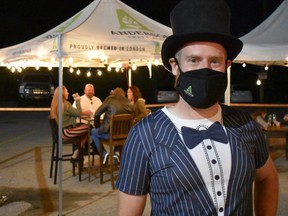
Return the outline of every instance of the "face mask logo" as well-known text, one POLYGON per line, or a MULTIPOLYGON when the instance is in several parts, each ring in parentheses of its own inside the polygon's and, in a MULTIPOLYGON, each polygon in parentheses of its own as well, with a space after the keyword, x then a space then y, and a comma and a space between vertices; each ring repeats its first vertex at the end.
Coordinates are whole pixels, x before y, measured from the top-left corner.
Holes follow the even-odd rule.
POLYGON ((185 93, 192 97, 194 97, 193 93, 192 92, 192 86, 189 86, 185 91, 185 93))

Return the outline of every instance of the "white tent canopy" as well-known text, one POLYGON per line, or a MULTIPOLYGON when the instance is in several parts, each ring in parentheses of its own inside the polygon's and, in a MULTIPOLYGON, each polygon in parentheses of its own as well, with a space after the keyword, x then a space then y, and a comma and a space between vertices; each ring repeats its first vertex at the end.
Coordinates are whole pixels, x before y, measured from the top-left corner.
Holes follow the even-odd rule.
MULTIPOLYGON (((151 65, 156 62, 161 64, 160 53, 162 44, 165 38, 173 33, 171 29, 141 14, 118 0, 95 0, 80 12, 61 24, 49 31, 35 38, 23 43, 0 50, 0 66, 9 66, 19 68, 31 66, 36 67, 42 66, 59 68, 59 95, 58 99, 60 104, 62 103, 63 67, 108 67, 129 68, 130 73, 134 63, 137 66, 147 65, 151 71, 151 65)), ((58 107, 58 115, 59 123, 58 128, 59 142, 59 158, 62 154, 62 113, 61 106, 58 107)), ((59 168, 59 215, 62 216, 62 163, 60 159, 59 168)))
POLYGON ((63 67, 101 67, 108 66, 115 67, 121 65, 125 67, 129 64, 143 65, 152 64, 156 61, 161 64, 160 51, 163 40, 172 33, 171 29, 141 14, 118 0, 96 0, 81 11, 66 21, 49 31, 35 38, 23 43, 0 50, 0 65, 3 66, 46 66, 58 67, 59 63, 57 59, 58 45, 58 35, 62 35, 62 46, 60 51, 63 58, 63 67))
POLYGON ((281 4, 269 17, 253 30, 239 39, 243 41, 244 45, 243 49, 236 59, 233 61, 236 63, 247 63, 259 65, 287 65, 288 61, 288 0, 284 0, 281 4))

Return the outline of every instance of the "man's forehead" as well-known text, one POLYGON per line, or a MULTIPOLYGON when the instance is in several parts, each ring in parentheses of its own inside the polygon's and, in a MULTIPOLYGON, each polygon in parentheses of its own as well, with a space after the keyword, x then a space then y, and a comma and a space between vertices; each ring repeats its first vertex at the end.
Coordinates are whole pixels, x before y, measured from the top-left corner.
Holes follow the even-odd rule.
POLYGON ((87 84, 85 87, 86 90, 94 90, 94 86, 91 84, 87 84))
POLYGON ((207 54, 212 56, 225 57, 226 57, 226 50, 221 44, 213 42, 192 42, 186 44, 180 49, 180 53, 187 55, 192 55, 199 56, 207 54), (208 53, 205 53, 206 52, 208 53))

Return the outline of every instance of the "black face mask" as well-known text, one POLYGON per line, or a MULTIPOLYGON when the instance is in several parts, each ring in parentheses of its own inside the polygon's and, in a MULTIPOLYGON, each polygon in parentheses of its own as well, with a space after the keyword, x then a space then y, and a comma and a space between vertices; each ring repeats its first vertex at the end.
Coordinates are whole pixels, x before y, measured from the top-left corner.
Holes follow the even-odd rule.
POLYGON ((178 65, 179 71, 180 69, 180 74, 177 81, 176 89, 184 100, 192 107, 201 108, 208 108, 218 102, 225 92, 227 85, 227 72, 221 72, 206 68, 201 69, 197 70, 193 70, 183 73, 178 65))

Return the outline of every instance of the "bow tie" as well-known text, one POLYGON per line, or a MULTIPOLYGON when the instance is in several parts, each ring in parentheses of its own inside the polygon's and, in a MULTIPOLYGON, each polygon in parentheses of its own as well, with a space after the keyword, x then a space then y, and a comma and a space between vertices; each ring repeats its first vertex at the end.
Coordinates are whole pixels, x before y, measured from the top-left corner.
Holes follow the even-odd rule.
POLYGON ((189 149, 192 149, 200 143, 205 139, 209 139, 220 142, 225 144, 229 143, 228 142, 227 136, 223 128, 219 122, 215 122, 206 130, 197 130, 192 128, 186 127, 182 127, 181 130, 183 138, 185 142, 185 143, 189 149))

